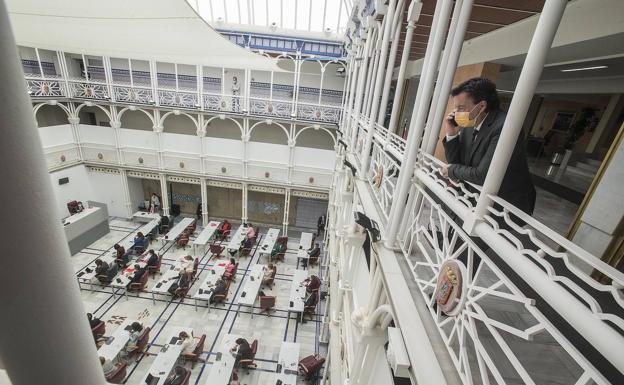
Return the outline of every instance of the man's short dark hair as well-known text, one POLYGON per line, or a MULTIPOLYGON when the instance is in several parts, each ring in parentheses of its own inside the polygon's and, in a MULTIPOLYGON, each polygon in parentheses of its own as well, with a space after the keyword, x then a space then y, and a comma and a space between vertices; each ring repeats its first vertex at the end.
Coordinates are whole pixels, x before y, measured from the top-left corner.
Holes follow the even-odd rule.
POLYGON ((481 101, 487 101, 487 111, 495 110, 499 109, 500 104, 495 83, 488 79, 476 77, 468 80, 460 84, 456 87, 452 89, 451 94, 452 96, 456 96, 463 92, 467 93, 471 98, 475 104, 481 101))

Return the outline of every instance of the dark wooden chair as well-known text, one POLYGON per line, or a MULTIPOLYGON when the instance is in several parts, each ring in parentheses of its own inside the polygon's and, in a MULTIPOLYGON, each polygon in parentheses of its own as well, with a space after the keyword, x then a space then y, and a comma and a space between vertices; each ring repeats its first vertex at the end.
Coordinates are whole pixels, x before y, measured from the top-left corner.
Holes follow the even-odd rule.
POLYGON ((105 376, 106 378, 107 383, 116 384, 123 384, 123 382, 126 376, 127 367, 127 363, 121 363, 116 365, 116 367, 114 371, 105 376))
POLYGON ((211 259, 215 257, 216 255, 216 258, 220 258, 221 257, 221 253, 224 251, 225 247, 214 243, 210 245, 211 259))
POLYGON ((96 326, 92 328, 92 332, 93 336, 96 341, 104 336, 106 332, 106 325, 104 321, 99 322, 96 326))
POLYGON ((302 359, 299 363, 298 367, 300 372, 304 375, 307 380, 310 380, 317 377, 325 361, 325 358, 318 355, 311 355, 302 359))
POLYGON ((257 365, 254 360, 257 352, 258 342, 257 340, 254 340, 251 345, 251 358, 249 359, 241 359, 239 362, 240 367, 249 369, 248 368, 252 367, 256 368, 258 366, 257 365))
POLYGON ((274 308, 276 304, 276 297, 274 296, 260 296, 259 299, 260 303, 260 307, 262 310, 262 312, 266 312, 270 317, 270 311, 274 311, 274 308))
POLYGON ((137 292, 144 291, 145 287, 147 284, 149 276, 149 274, 148 270, 145 270, 144 274, 140 278, 139 282, 131 283, 128 288, 128 291, 132 292, 137 291, 137 292))
POLYGON ((195 364, 199 359, 203 351, 205 343, 206 336, 205 334, 198 338, 198 339, 197 343, 194 348, 193 352, 183 354, 182 356, 185 362, 189 361, 192 363, 192 367, 193 369, 195 364))
POLYGON ((158 273, 160 274, 160 270, 163 256, 161 255, 159 255, 157 263, 155 266, 149 266, 147 267, 148 273, 152 274, 153 278, 157 272, 158 273))

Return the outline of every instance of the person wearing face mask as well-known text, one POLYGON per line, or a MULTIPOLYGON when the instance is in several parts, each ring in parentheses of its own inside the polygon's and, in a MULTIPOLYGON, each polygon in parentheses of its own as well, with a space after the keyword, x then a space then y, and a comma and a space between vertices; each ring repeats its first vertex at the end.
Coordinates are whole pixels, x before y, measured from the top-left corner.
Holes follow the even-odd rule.
MULTIPOLYGON (((451 93, 455 110, 449 113, 444 123, 446 134, 443 143, 448 165, 442 168, 442 175, 454 180, 464 181, 479 185, 483 185, 497 145, 506 116, 505 112, 499 109, 499 101, 495 84, 487 78, 473 78, 462 83, 453 89, 451 93)), ((535 206, 536 192, 529 171, 523 139, 519 138, 516 144, 498 193, 500 197, 528 214, 532 214, 535 206)))

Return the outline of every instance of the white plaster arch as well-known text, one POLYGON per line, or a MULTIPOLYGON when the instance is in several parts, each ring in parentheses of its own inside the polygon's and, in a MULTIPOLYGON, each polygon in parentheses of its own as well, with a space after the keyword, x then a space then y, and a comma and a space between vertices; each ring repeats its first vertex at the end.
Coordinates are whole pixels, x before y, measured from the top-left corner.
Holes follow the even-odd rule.
POLYGON ((154 120, 154 116, 147 111, 142 108, 131 108, 130 106, 126 106, 119 111, 117 115, 117 120, 120 124, 121 123, 121 119, 124 113, 129 110, 132 111, 140 111, 147 115, 151 122, 153 127, 155 125, 154 120))
POLYGON ((45 105, 56 106, 61 108, 67 115, 68 122, 74 116, 68 107, 62 104, 55 101, 47 101, 49 102, 44 102, 36 104, 33 108, 33 115, 38 127, 37 114, 41 107, 45 105))
POLYGON ((233 121, 239 129, 242 137, 243 133, 243 128, 241 124, 236 120, 228 116, 224 116, 223 119, 221 116, 217 115, 209 118, 210 119, 205 120, 202 127, 202 131, 206 131, 207 127, 209 123, 216 119, 221 119, 225 120, 225 119, 233 121))
POLYGON ((296 146, 297 139, 300 134, 310 128, 317 130, 318 126, 318 130, 322 130, 326 132, 332 139, 334 146, 335 147, 337 143, 336 139, 333 133, 325 127, 316 125, 311 125, 313 126, 307 126, 297 131, 297 132, 294 137, 294 141, 296 146))
POLYGON ((199 128, 199 125, 198 120, 193 117, 189 114, 181 111, 176 110, 174 111, 170 111, 164 114, 161 118, 159 124, 160 128, 162 126, 164 131, 164 122, 168 116, 173 115, 171 114, 178 115, 183 115, 189 118, 195 124, 195 128, 196 132, 199 128))
POLYGON ((75 117, 79 117, 79 112, 82 108, 86 106, 89 107, 96 107, 102 110, 107 116, 112 123, 113 119, 111 115, 110 110, 107 109, 98 104, 91 102, 85 102, 81 104, 75 109, 74 115, 75 113, 75 117))
POLYGON ((279 126, 284 132, 286 136, 287 140, 287 143, 291 141, 290 133, 289 132, 285 127, 283 124, 267 119, 262 121, 257 122, 250 127, 249 130, 248 135, 250 140, 250 138, 254 128, 259 125, 265 123, 263 124, 275 125, 279 126))

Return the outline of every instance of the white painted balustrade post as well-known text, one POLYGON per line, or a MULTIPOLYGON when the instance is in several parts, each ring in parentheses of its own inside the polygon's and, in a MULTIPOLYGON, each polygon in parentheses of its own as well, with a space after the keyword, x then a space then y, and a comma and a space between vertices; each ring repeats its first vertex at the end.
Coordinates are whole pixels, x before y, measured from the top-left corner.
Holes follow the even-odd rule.
POLYGON ((386 243, 392 246, 395 242, 398 228, 402 218, 402 213, 410 186, 410 181, 413 175, 413 166, 416 160, 433 89, 436 71, 438 66, 452 5, 454 0, 437 1, 430 35, 425 56, 425 61, 418 87, 416 102, 414 106, 407 141, 407 147, 401 162, 403 171, 399 175, 397 186, 397 193, 394 195, 389 216, 389 223, 386 235, 386 243))
POLYGON ((388 63, 386 67, 382 93, 381 94, 381 102, 376 120, 379 125, 383 125, 385 118, 389 97, 396 58, 399 46, 400 34, 402 28, 404 8, 406 0, 399 0, 392 25, 392 34, 393 34, 388 63))
POLYGON ((433 154, 436 148, 443 119, 445 115, 447 104, 451 89, 453 80, 458 63, 471 13, 474 0, 464 0, 450 48, 448 43, 445 49, 449 51, 448 59, 446 63, 446 67, 441 69, 443 76, 442 80, 438 79, 438 86, 440 90, 432 118, 428 119, 426 133, 426 137, 423 141, 422 149, 428 154, 433 154))
POLYGON ((370 159, 370 151, 375 130, 375 125, 377 118, 377 114, 379 110, 379 99, 381 94, 386 66, 386 61, 388 54, 388 47, 390 36, 392 32, 392 23, 394 14, 396 10, 396 0, 390 0, 388 8, 388 12, 384 18, 385 28, 383 32, 383 37, 380 48, 380 53, 378 69, 376 76, 375 87, 372 96, 372 105, 370 115, 368 130, 362 155, 362 160, 361 169, 364 177, 367 173, 370 159))
POLYGON ((367 73, 369 54, 372 38, 372 26, 367 26, 366 41, 365 46, 362 52, 360 68, 359 69, 359 73, 357 77, 357 89, 355 95, 355 99, 352 116, 355 119, 352 123, 354 126, 351 133, 350 142, 350 149, 355 146, 358 129, 360 112, 361 112, 362 101, 365 83, 365 77, 367 73))
POLYGON ((567 1, 563 0, 547 0, 544 6, 535 30, 507 115, 497 145, 472 218, 464 222, 464 229, 471 235, 476 222, 481 221, 487 212, 491 202, 489 195, 497 194, 506 171, 509 162, 523 125, 525 118, 543 69, 547 55, 549 51, 561 20, 567 1))
POLYGON ((399 110, 405 87, 405 75, 411 49, 411 45, 416 22, 417 22, 420 15, 420 11, 422 7, 422 2, 417 0, 413 0, 408 9, 408 22, 401 60, 398 74, 391 115, 391 119, 387 130, 392 133, 396 132, 397 124, 399 117, 399 110))

